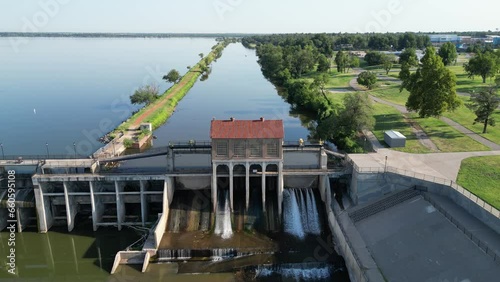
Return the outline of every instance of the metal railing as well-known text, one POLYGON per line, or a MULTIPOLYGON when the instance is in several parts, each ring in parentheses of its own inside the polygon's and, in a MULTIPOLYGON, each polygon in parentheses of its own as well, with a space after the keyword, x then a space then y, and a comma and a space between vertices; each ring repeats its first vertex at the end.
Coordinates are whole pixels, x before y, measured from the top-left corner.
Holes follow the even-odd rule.
POLYGON ((454 225, 461 231, 465 234, 467 238, 468 238, 488 255, 490 255, 493 259, 495 261, 500 264, 500 258, 495 249, 490 248, 488 244, 484 242, 479 238, 477 237, 471 232, 463 225, 457 220, 440 205, 425 193, 422 193, 424 199, 430 203, 450 221, 454 225))
POLYGON ((6 155, 4 156, 0 155, 0 160, 18 161, 21 160, 25 161, 30 160, 38 160, 36 161, 47 160, 68 159, 88 159, 91 157, 87 156, 71 154, 53 154, 45 155, 47 154, 43 155, 6 155))
POLYGON ((438 177, 397 168, 388 166, 384 168, 385 167, 360 167, 356 165, 353 161, 349 159, 349 161, 352 165, 354 170, 359 173, 384 173, 388 172, 404 176, 422 180, 434 183, 443 185, 448 186, 453 189, 479 206, 497 218, 500 218, 500 211, 483 200, 477 195, 470 191, 464 188, 459 185, 454 181, 443 178, 438 177))
POLYGON ((174 147, 178 146, 182 147, 187 146, 211 146, 211 141, 203 140, 181 140, 179 141, 169 141, 168 146, 170 147, 174 147))

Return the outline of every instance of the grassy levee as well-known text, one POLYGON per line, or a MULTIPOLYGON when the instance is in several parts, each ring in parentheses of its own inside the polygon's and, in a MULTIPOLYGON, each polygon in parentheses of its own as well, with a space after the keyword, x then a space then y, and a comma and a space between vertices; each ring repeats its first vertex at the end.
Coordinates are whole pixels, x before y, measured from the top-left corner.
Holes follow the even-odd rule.
POLYGON ((461 166, 457 179, 457 183, 500 211, 500 173, 498 173, 498 169, 500 166, 500 156, 486 156, 484 157, 476 157, 468 158, 463 160, 461 166))
MULTIPOLYGON (((194 85, 202 74, 200 70, 200 65, 205 63, 203 62, 207 57, 209 64, 216 58, 216 48, 214 48, 206 57, 202 59, 194 66, 175 84, 168 89, 154 102, 142 108, 128 119, 117 127, 112 134, 115 134, 120 131, 125 131, 133 125, 139 120, 142 122, 152 123, 153 129, 156 129, 166 122, 173 112, 178 103, 189 91, 194 85)), ((222 49, 226 47, 228 43, 222 42, 216 45, 217 47, 222 46, 222 49)))

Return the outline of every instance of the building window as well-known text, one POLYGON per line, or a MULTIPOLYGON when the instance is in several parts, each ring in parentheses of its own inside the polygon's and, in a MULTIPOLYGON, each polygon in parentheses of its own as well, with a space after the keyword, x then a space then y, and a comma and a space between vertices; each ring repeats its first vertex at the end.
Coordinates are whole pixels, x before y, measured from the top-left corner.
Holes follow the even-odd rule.
POLYGON ((275 141, 270 141, 267 145, 267 156, 270 157, 277 157, 279 156, 278 151, 278 143, 275 141))
POLYGON ((251 140, 250 143, 250 157, 262 157, 262 153, 261 142, 258 140, 251 140))
POLYGON ((216 147, 216 155, 219 156, 228 156, 228 148, 227 141, 218 141, 216 147))
POLYGON ((241 140, 235 140, 234 143, 233 153, 234 157, 245 157, 245 151, 246 147, 245 145, 245 141, 241 140))

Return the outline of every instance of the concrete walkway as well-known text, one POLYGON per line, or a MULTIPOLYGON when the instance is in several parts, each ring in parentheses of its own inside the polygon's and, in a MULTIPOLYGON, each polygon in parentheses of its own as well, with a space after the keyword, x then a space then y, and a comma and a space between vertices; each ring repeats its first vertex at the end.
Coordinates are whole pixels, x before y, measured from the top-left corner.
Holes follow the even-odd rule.
POLYGON ((377 153, 361 154, 350 154, 349 157, 360 167, 384 168, 386 159, 387 156, 387 166, 410 171, 427 175, 446 179, 456 181, 459 170, 463 159, 471 157, 484 156, 500 155, 500 151, 461 152, 449 153, 414 154, 396 151, 384 148, 377 151, 377 153))
MULTIPOLYGON (((480 143, 488 147, 492 150, 500 150, 500 145, 493 142, 479 135, 459 124, 446 117, 441 117, 440 120, 441 120, 457 130, 458 131, 466 135, 480 143)), ((433 150, 437 149, 437 148, 423 130, 413 127, 417 131, 414 131, 419 139, 427 140, 429 141, 423 142, 423 145, 433 150)), ((409 113, 406 107, 393 103, 384 100, 370 95, 371 99, 377 102, 394 107, 404 115, 409 113)), ((349 84, 354 90, 359 91, 366 91, 366 88, 362 87, 357 83, 356 79, 352 79, 349 84)))

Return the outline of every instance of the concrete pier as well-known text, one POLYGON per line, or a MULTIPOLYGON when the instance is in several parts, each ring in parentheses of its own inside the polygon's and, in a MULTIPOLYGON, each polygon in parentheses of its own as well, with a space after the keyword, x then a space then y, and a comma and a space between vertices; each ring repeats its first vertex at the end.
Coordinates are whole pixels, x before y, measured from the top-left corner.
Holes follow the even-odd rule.
POLYGON ((77 213, 77 205, 75 200, 75 196, 68 194, 75 192, 75 187, 73 183, 68 181, 64 181, 63 184, 64 190, 64 194, 66 209, 67 222, 68 228, 69 233, 73 230, 74 226, 74 220, 77 213))

